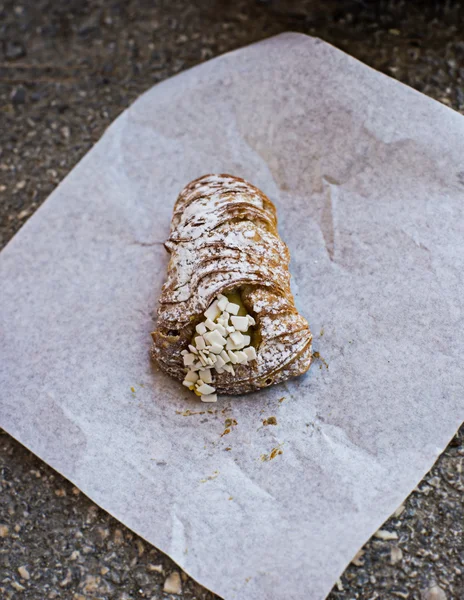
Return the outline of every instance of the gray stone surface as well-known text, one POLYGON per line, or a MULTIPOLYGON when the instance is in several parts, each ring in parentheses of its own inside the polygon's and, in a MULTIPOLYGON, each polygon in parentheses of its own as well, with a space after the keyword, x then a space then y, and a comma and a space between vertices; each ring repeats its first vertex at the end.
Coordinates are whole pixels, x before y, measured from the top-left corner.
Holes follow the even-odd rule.
MULTIPOLYGON (((105 127, 144 90, 161 80, 220 53, 290 29, 319 36, 374 67, 464 113, 464 7, 460 2, 350 1, 293 1, 229 2, 216 0, 156 2, 128 0, 0 2, 0 246, 7 242, 104 131, 105 127)), ((114 599, 118 600, 176 598, 211 600, 216 597, 185 576, 172 561, 131 533, 9 436, 0 434, 0 599, 114 599)), ((406 503, 362 549, 332 592, 329 600, 410 598, 416 600, 450 600, 464 597, 463 491, 464 431, 460 432, 406 503)))

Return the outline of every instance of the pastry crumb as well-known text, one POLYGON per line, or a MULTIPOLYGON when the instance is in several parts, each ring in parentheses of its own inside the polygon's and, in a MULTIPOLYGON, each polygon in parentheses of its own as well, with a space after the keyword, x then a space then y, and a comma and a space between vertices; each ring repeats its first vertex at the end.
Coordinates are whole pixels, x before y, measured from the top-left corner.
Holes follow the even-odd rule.
POLYGON ((322 370, 322 365, 324 365, 328 371, 329 367, 329 366, 326 360, 321 356, 319 352, 318 353, 317 351, 312 354, 313 359, 320 360, 322 364, 321 363, 320 367, 322 370))
POLYGON ((269 454, 263 453, 260 458, 262 462, 272 461, 270 460, 272 460, 279 455, 283 454, 283 451, 280 446, 276 446, 278 447, 273 448, 271 452, 269 454))

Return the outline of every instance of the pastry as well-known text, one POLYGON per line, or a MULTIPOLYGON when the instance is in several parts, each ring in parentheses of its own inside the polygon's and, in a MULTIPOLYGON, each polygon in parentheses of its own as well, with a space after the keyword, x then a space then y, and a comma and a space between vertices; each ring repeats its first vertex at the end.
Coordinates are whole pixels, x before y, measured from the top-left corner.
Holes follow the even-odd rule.
POLYGON ((175 204, 169 239, 165 244, 170 256, 165 283, 160 297, 157 326, 153 334, 152 357, 164 371, 180 380, 206 402, 215 402, 217 393, 238 394, 254 391, 304 373, 310 367, 312 338, 307 321, 297 311, 290 288, 289 251, 277 232, 276 209, 270 200, 258 189, 241 178, 223 174, 203 176, 189 183, 180 194, 175 204))

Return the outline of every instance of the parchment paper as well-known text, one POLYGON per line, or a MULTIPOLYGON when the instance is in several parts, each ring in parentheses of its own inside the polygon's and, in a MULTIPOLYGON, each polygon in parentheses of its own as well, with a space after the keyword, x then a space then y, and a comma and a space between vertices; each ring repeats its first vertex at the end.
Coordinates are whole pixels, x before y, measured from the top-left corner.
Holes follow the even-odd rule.
POLYGON ((449 441, 463 419, 463 297, 464 117, 371 69, 321 41, 296 34, 286 34, 207 62, 150 89, 116 120, 101 139, 14 238, 2 254, 1 426, 78 486, 98 504, 169 555, 198 581, 228 600, 323 599, 354 554, 411 491, 449 441), (264 190, 277 205, 280 232, 292 254, 293 289, 299 309, 309 320, 322 361, 316 360, 308 375, 257 394, 240 397, 221 397, 217 406, 202 405, 180 384, 152 368, 148 359, 151 329, 168 258, 163 247, 176 195, 188 181, 207 172, 226 172, 244 177, 264 190), (262 426, 262 420, 275 415, 277 426, 262 426), (238 423, 224 436, 226 417, 238 423), (274 447, 283 452, 268 460, 274 447))

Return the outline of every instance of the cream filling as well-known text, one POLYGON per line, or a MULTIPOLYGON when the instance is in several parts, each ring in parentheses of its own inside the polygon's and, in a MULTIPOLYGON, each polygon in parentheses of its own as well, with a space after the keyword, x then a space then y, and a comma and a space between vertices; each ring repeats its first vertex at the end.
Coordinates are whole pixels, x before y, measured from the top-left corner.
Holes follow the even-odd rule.
POLYGON ((235 375, 233 364, 244 364, 256 360, 256 351, 251 342, 250 328, 256 324, 255 319, 248 314, 238 294, 233 293, 226 295, 219 294, 204 313, 204 320, 196 326, 196 330, 188 350, 182 351, 184 365, 187 371, 183 384, 201 398, 203 402, 217 402, 216 390, 213 384, 213 371, 219 374, 226 372, 235 375))

